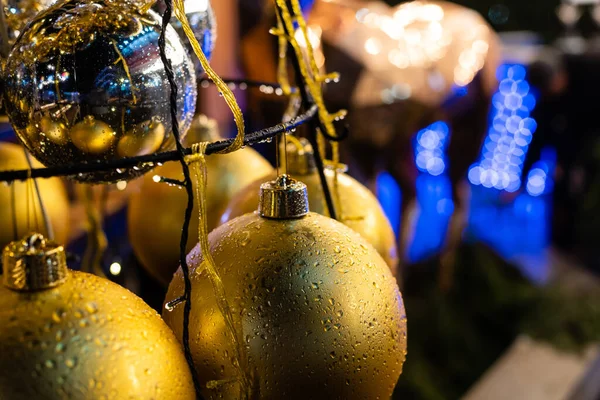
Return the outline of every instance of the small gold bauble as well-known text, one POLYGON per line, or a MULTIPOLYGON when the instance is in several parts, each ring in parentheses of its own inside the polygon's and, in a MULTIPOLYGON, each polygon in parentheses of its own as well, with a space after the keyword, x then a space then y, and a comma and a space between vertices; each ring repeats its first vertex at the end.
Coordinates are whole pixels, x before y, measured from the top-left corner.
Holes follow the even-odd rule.
MULTIPOLYGON (((29 182, 16 181, 9 185, 0 185, 0 249, 21 235, 25 234, 33 229, 44 231, 44 220, 33 183, 29 182), (11 194, 14 189, 14 208, 11 194), (16 232, 14 232, 13 222, 16 222, 16 232)), ((47 179, 38 179, 37 182, 42 200, 56 239, 62 243, 67 243, 69 232, 69 204, 67 192, 62 181, 58 178, 51 178, 47 179)), ((29 168, 23 147, 8 143, 0 143, 0 171, 29 168)), ((33 168, 39 168, 43 166, 32 158, 33 168)))
POLYGON ((48 116, 43 116, 40 121, 40 134, 45 136, 51 141, 59 145, 67 144, 68 139, 67 130, 66 126, 63 122, 55 120, 48 116))
MULTIPOLYGON (((209 234, 210 249, 224 286, 226 298, 231 308, 237 339, 242 344, 249 363, 244 368, 252 374, 254 383, 252 391, 265 399, 389 399, 401 373, 406 354, 406 319, 401 295, 388 267, 372 246, 354 231, 332 219, 313 213, 294 219, 263 218, 257 212, 242 216, 219 227, 209 234)), ((231 357, 235 353, 203 262, 201 251, 196 247, 188 256, 192 286, 192 308, 190 320, 190 348, 202 387, 212 381, 228 381, 236 376, 231 357)), ((235 380, 212 389, 205 389, 203 394, 207 399, 238 398, 239 387, 235 380)), ((183 306, 177 306, 164 309, 163 317, 181 341, 183 306)), ((173 278, 166 299, 167 303, 180 297, 184 290, 183 274, 180 268, 173 278)))
POLYGON ((184 356, 176 339, 157 313, 129 291, 105 279, 92 275, 67 269, 63 248, 34 234, 21 242, 13 242, 3 253, 4 285, 0 285, 0 366, 0 398, 15 400, 46 399, 50 400, 125 399, 196 399, 190 373, 184 356))
POLYGON ((136 125, 124 136, 119 141, 117 148, 118 154, 123 157, 131 157, 155 153, 160 147, 164 140, 166 131, 164 125, 156 117, 136 125))
POLYGON ((101 154, 110 148, 116 139, 116 133, 108 124, 96 119, 92 116, 88 115, 71 129, 70 136, 72 143, 80 150, 85 153, 92 154, 101 154))
MULTIPOLYGON (((187 196, 184 190, 154 181, 155 176, 183 180, 183 174, 179 163, 171 162, 157 168, 151 173, 143 177, 140 190, 132 194, 128 209, 129 238, 135 253, 141 263, 151 275, 166 286, 170 281, 179 264, 179 243, 182 226, 182 220, 187 204, 187 196)), ((216 227, 224 209, 235 194, 251 182, 272 172, 273 168, 264 158, 251 148, 245 148, 230 154, 220 155, 211 155, 206 157, 208 175, 207 192, 207 210, 209 231, 216 227)), ((206 140, 217 140, 216 126, 212 122, 200 117, 195 120, 186 140, 190 143, 206 140)), ((198 242, 198 212, 195 206, 189 230, 188 251, 198 242)), ((191 179, 196 182, 194 175, 191 179)))
MULTIPOLYGON (((341 208, 339 217, 340 221, 360 234, 373 245, 386 262, 395 275, 398 262, 396 240, 392 227, 376 197, 364 186, 341 171, 338 175, 338 191, 341 208)), ((303 138, 304 149, 300 151, 294 146, 288 143, 288 173, 293 177, 305 183, 308 189, 309 202, 311 210, 322 215, 329 216, 322 189, 320 178, 314 164, 312 149, 303 138)), ((258 180, 250 184, 236 195, 223 214, 220 222, 224 223, 239 216, 255 211, 258 207, 259 193, 260 186, 265 180, 274 179, 275 175, 271 175, 262 180, 258 180)), ((330 189, 333 189, 334 171, 328 168, 325 172, 330 189)))

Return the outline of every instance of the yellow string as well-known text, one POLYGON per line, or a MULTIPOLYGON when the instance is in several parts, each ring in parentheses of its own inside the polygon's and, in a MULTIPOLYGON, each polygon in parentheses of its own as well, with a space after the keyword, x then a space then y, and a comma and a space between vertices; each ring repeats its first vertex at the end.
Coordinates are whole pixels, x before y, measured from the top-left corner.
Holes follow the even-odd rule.
POLYGON ((284 95, 289 96, 291 93, 291 87, 289 81, 287 66, 287 59, 288 41, 286 37, 285 32, 282 21, 278 13, 277 16, 277 28, 270 31, 270 33, 278 36, 279 53, 278 58, 278 63, 277 78, 284 95))
POLYGON ((174 0, 174 14, 181 24, 186 36, 188 39, 206 74, 215 84, 233 114, 237 129, 237 135, 229 147, 217 153, 229 153, 240 149, 244 143, 245 129, 243 115, 232 91, 222 79, 212 68, 197 39, 196 38, 185 13, 184 4, 183 0, 174 0))
POLYGON ((101 277, 105 277, 101 264, 102 258, 108 246, 108 241, 102 226, 102 218, 101 213, 95 201, 93 189, 92 185, 84 185, 82 200, 84 204, 87 220, 87 241, 82 263, 82 271, 91 273, 101 277))
MULTIPOLYGON (((195 185, 195 200, 198 205, 199 213, 199 226, 198 231, 199 239, 199 243, 203 258, 201 270, 206 269, 210 281, 216 298, 218 307, 226 323, 227 329, 234 348, 234 359, 232 363, 239 374, 238 379, 241 386, 241 399, 251 398, 252 382, 252 374, 249 368, 244 348, 237 335, 234 323, 233 314, 230 307, 222 280, 217 270, 216 265, 211 253, 208 238, 207 211, 206 199, 207 177, 207 170, 205 154, 208 142, 192 144, 192 154, 186 157, 186 162, 190 167, 197 181, 195 185)), ((208 382, 209 387, 215 387, 215 382, 208 382)), ((228 379, 223 382, 229 382, 228 379)))
POLYGON ((333 121, 346 116, 346 110, 341 110, 333 114, 329 113, 325 105, 321 85, 326 80, 337 78, 337 73, 322 75, 316 63, 313 48, 308 33, 308 29, 301 10, 298 0, 291 0, 292 6, 292 13, 290 13, 286 0, 275 0, 281 11, 281 16, 283 24, 287 33, 276 30, 272 32, 279 35, 284 35, 293 48, 299 63, 300 71, 309 92, 318 109, 319 118, 328 134, 333 137, 337 137, 333 121), (298 24, 303 34, 306 45, 307 56, 305 57, 299 44, 294 35, 294 21, 298 24), (309 60, 307 65, 306 58, 309 60))
MULTIPOLYGON (((322 75, 316 61, 306 22, 303 16, 299 1, 295 0, 290 1, 292 8, 291 13, 286 0, 274 0, 281 10, 281 18, 278 14, 278 30, 271 30, 275 34, 280 35, 280 43, 282 38, 291 44, 296 54, 302 76, 309 92, 318 109, 318 115, 322 125, 328 135, 332 137, 337 137, 333 121, 342 118, 346 115, 346 110, 341 110, 333 114, 329 113, 325 105, 322 88, 322 83, 330 79, 337 79, 339 75, 335 73, 322 75), (306 46, 306 57, 303 53, 301 47, 295 37, 294 22, 297 24, 304 38, 306 46), (288 35, 284 34, 287 29, 288 35)), ((339 145, 332 143, 332 157, 334 172, 334 185, 333 196, 338 210, 341 204, 339 193, 338 176, 339 152, 339 145)), ((317 132, 318 151, 325 156, 325 141, 323 135, 317 132)), ((286 60, 281 58, 281 44, 280 47, 280 64, 286 60)), ((287 76, 279 75, 280 79, 287 76)))
POLYGON ((299 139, 294 136, 290 134, 288 134, 287 137, 290 143, 291 143, 295 146, 298 151, 304 151, 304 147, 302 143, 299 139))

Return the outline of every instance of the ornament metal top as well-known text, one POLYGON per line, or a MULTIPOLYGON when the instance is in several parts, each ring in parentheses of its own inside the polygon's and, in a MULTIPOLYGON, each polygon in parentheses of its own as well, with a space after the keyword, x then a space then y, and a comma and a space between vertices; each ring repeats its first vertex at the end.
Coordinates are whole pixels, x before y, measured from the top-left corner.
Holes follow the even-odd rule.
MULTIPOLYGON (((56 4, 35 18, 26 28, 15 44, 8 58, 6 66, 4 95, 7 112, 19 138, 35 157, 47 166, 108 161, 118 158, 143 155, 174 148, 174 139, 172 135, 169 98, 170 91, 165 70, 160 57, 158 41, 161 30, 161 17, 153 11, 143 12, 138 4, 128 1, 115 1, 107 0, 96 2, 66 0, 56 4)), ((191 123, 195 109, 197 92, 193 64, 175 30, 169 26, 166 31, 166 53, 172 64, 178 88, 179 126, 183 137, 191 123)), ((84 182, 111 182, 130 179, 152 168, 152 165, 140 165, 129 170, 115 170, 75 175, 74 179, 84 182)))

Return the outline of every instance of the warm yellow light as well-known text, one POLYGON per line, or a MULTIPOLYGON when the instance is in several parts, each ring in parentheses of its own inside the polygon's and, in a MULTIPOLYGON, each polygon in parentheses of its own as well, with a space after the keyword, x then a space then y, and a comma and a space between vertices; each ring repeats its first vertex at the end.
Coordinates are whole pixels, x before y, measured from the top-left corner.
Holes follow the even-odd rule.
POLYGON ((120 274, 122 270, 122 267, 120 263, 116 262, 115 262, 111 264, 109 270, 112 275, 116 276, 120 274))
POLYGON ((378 55, 381 51, 381 42, 377 39, 372 37, 368 39, 367 40, 364 45, 365 51, 369 54, 374 55, 378 55))

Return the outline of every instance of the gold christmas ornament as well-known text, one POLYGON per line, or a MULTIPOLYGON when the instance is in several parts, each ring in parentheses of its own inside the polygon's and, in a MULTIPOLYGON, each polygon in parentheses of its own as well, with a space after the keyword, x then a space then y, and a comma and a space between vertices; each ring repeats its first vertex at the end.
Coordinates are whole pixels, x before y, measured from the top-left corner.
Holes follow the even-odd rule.
MULTIPOLYGON (((7 112, 19 138, 35 157, 45 165, 54 166, 72 163, 93 163, 112 160, 128 156, 139 156, 174 148, 175 143, 172 136, 169 97, 170 90, 159 52, 158 40, 161 30, 161 17, 153 11, 143 12, 140 4, 126 0, 121 1, 103 0, 92 2, 62 0, 34 19, 25 29, 7 59, 4 87, 4 98, 7 112)), ((193 63, 174 29, 169 25, 166 31, 166 52, 171 61, 178 89, 178 122, 183 137, 191 124, 195 108, 197 90, 193 63)), ((153 168, 151 163, 128 169, 80 174, 75 177, 78 181, 92 183, 128 180, 153 168)))
POLYGON ((0 398, 13 400, 48 399, 84 400, 89 399, 195 399, 194 387, 185 358, 173 334, 157 314, 140 299, 122 287, 96 276, 67 269, 64 248, 38 234, 32 234, 21 241, 11 243, 3 252, 4 281, 0 288, 0 353, 0 398))
MULTIPOLYGON (((395 275, 398 262, 396 240, 392 227, 377 199, 367 188, 351 177, 344 173, 338 173, 338 190, 341 208, 338 212, 340 221, 357 232, 373 245, 386 262, 395 275)), ((312 148, 306 139, 300 138, 300 143, 288 142, 287 147, 287 173, 306 184, 308 188, 309 203, 312 211, 322 215, 329 216, 320 180, 314 161, 314 154, 312 148)), ((253 182, 235 196, 223 214, 220 222, 224 223, 237 217, 256 210, 259 202, 259 189, 264 179, 253 182)), ((334 170, 326 169, 326 174, 330 188, 334 189, 334 170)), ((276 175, 272 174, 265 179, 273 179, 276 175)))
MULTIPOLYGON (((129 237, 136 256, 151 275, 166 286, 170 281, 179 264, 179 243, 182 226, 182 221, 187 203, 187 197, 185 191, 154 180, 156 176, 183 180, 183 174, 179 163, 171 162, 157 168, 151 173, 143 177, 140 190, 132 194, 128 210, 129 237)), ((232 153, 221 155, 212 155, 207 157, 208 179, 207 195, 208 227, 210 231, 217 226, 220 216, 233 196, 251 182, 272 172, 272 166, 252 148, 245 148, 232 153)), ((186 140, 188 143, 219 140, 216 122, 201 116, 195 120, 186 140)), ((192 218, 189 230, 188 252, 198 241, 198 218, 192 218)), ((197 206, 193 214, 197 216, 197 206)), ((198 180, 193 176, 194 183, 198 180)))
MULTIPOLYGON (((308 211, 306 186, 284 176, 263 186, 259 212, 244 215, 214 230, 208 237, 212 256, 223 283, 225 299, 216 299, 198 246, 188 256, 192 286, 192 307, 189 326, 191 352, 206 399, 240 398, 240 379, 231 359, 236 352, 217 301, 226 301, 231 311, 236 339, 242 344, 240 368, 252 378, 251 392, 259 399, 389 399, 402 369, 406 354, 406 318, 401 295, 386 263, 360 235, 337 221, 308 211)), ((183 306, 170 303, 184 294, 183 273, 179 268, 169 288, 163 317, 181 341, 183 306)))
MULTIPOLYGON (((44 220, 33 180, 27 181, 16 181, 8 185, 0 185, 0 248, 4 248, 7 244, 34 229, 46 233, 44 220)), ((48 179, 38 179, 37 183, 48 219, 56 240, 66 244, 69 236, 69 202, 67 192, 62 181, 58 178, 50 178, 48 179)), ((23 147, 6 142, 0 144, 0 171, 29 168, 23 147)), ((32 159, 33 168, 40 168, 41 164, 32 159)))

